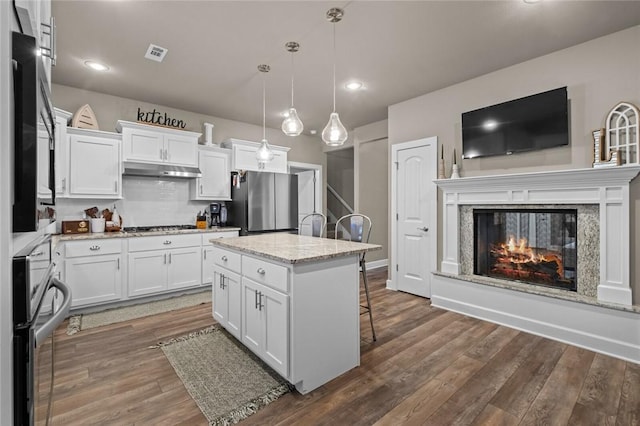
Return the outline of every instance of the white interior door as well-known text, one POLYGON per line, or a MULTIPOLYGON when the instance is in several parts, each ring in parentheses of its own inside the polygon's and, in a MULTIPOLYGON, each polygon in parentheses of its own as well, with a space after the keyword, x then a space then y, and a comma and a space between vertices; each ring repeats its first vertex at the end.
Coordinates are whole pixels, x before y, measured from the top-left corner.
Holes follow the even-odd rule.
POLYGON ((437 138, 426 139, 424 145, 398 150, 397 159, 397 177, 395 190, 397 198, 397 289, 403 291, 425 297, 430 297, 431 291, 431 280, 432 260, 434 256, 432 245, 435 234, 437 203, 436 188, 432 181, 437 177, 436 168, 437 138))
MULTIPOLYGON (((307 170, 307 171, 296 173, 298 177, 298 225, 303 217, 314 212, 314 203, 316 195, 315 192, 315 170, 307 170)), ((311 221, 304 225, 309 229, 303 229, 303 235, 311 235, 311 221)))

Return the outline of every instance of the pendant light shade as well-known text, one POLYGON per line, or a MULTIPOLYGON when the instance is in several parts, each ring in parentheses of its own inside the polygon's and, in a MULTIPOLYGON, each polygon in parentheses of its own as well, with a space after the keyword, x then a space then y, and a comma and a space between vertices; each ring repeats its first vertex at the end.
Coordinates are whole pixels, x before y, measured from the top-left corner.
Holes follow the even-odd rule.
POLYGON ((346 129, 342 124, 339 117, 338 113, 335 112, 331 113, 329 121, 323 130, 322 135, 322 140, 329 146, 340 146, 344 144, 348 137, 348 133, 346 129))
POLYGON ((269 162, 273 159, 274 155, 272 150, 266 138, 266 75, 270 70, 270 66, 263 64, 258 66, 258 70, 263 73, 263 119, 263 136, 259 147, 256 153, 256 157, 258 161, 259 166, 263 168, 265 164, 269 162))
POLYGON ((282 127, 282 131, 288 136, 297 136, 301 134, 304 128, 302 121, 300 119, 294 106, 294 67, 293 54, 299 50, 299 43, 295 42, 289 42, 285 44, 286 49, 291 53, 291 106, 288 111, 287 117, 283 120, 282 127))
POLYGON ((326 16, 327 20, 333 24, 333 107, 333 111, 330 116, 329 120, 322 133, 322 140, 329 146, 340 146, 344 144, 348 137, 348 132, 342 123, 336 110, 336 46, 335 23, 339 22, 343 17, 344 11, 339 8, 332 8, 327 11, 326 16))

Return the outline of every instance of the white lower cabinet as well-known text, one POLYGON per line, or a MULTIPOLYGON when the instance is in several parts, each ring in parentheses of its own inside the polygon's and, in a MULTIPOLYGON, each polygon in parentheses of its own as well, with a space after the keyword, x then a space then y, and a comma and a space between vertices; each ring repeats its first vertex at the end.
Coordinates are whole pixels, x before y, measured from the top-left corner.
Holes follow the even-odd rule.
POLYGON ((197 234, 190 234, 186 235, 173 235, 142 237, 129 240, 128 269, 128 295, 132 297, 182 288, 197 286, 201 284, 201 237, 197 234))
POLYGON ((65 244, 65 276, 64 281, 70 286, 72 294, 72 307, 78 307, 120 300, 122 296, 122 248, 120 240, 85 240, 81 241, 72 241, 65 244))
POLYGON ((289 351, 288 342, 288 328, 289 296, 246 278, 242 277, 242 342, 277 372, 284 377, 288 377, 288 355, 289 351))
POLYGON ((212 293, 213 297, 212 311, 214 319, 220 323, 228 332, 241 341, 241 280, 240 275, 220 267, 216 267, 213 271, 212 293))

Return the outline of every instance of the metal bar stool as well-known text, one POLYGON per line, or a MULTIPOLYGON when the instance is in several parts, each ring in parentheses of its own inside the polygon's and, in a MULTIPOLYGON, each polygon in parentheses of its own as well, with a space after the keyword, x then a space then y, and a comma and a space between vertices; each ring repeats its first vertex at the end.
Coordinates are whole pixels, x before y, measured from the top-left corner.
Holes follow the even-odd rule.
MULTIPOLYGON (((336 223, 335 234, 335 239, 338 239, 351 241, 368 243, 371 232, 372 226, 370 218, 361 214, 348 214, 338 219, 336 223)), ((368 284, 365 257, 365 252, 360 257, 359 265, 362 273, 366 297, 366 305, 359 305, 366 310, 360 314, 368 313, 372 331, 373 341, 377 341, 374 327, 372 313, 368 284)))
POLYGON ((327 219, 325 215, 321 213, 312 213, 303 217, 299 223, 298 232, 299 235, 309 235, 315 237, 322 237, 324 233, 326 227, 327 219), (311 226, 310 233, 306 233, 303 226, 308 224, 311 226))

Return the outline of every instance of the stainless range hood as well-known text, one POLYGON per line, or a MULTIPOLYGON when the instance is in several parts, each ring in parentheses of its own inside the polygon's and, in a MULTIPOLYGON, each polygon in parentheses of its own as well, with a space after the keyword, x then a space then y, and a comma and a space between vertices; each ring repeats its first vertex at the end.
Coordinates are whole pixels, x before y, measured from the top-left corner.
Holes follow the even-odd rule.
POLYGON ((136 162, 127 161, 123 162, 124 170, 123 175, 132 176, 163 177, 188 178, 195 178, 203 176, 200 169, 196 167, 180 166, 161 164, 138 163, 136 162))

